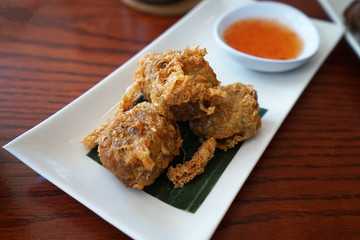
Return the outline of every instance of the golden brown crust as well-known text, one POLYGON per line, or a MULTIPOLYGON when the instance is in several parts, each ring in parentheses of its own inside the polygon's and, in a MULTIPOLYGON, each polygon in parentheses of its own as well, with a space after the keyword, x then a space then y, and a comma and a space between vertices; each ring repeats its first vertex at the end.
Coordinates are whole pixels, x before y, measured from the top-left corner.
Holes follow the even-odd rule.
POLYGON ((204 172, 204 170, 208 162, 214 155, 215 150, 216 146, 216 141, 214 138, 210 138, 201 145, 198 150, 194 155, 191 160, 187 161, 182 164, 178 164, 174 167, 170 166, 168 169, 167 174, 168 178, 173 182, 175 188, 180 188, 184 186, 184 184, 188 183, 198 175, 204 172))
POLYGON ((129 110, 135 106, 139 97, 141 94, 140 86, 139 86, 137 82, 133 82, 126 90, 119 103, 118 109, 115 112, 115 114, 117 114, 121 112, 124 112, 129 110))
MULTIPOLYGON (((187 47, 182 51, 176 51, 172 50, 158 53, 148 53, 138 60, 138 67, 134 75, 134 83, 136 88, 140 90, 146 100, 153 103, 159 113, 173 120, 180 121, 193 119, 205 116, 214 112, 214 100, 218 97, 225 97, 224 92, 220 90, 219 86, 220 82, 217 79, 215 74, 209 64, 204 57, 207 53, 205 49, 199 49, 199 46, 192 49, 187 47)), ((127 97, 135 94, 129 93, 122 102, 134 101, 127 97)), ((124 104, 129 106, 130 104, 124 104)))
POLYGON ((98 139, 102 131, 106 128, 107 124, 103 124, 98 127, 98 128, 94 130, 90 133, 82 140, 82 145, 83 143, 86 147, 90 149, 95 148, 98 142, 98 139))
POLYGON ((240 83, 236 83, 226 86, 222 86, 221 89, 226 92, 227 96, 224 98, 217 99, 216 104, 216 108, 214 114, 198 119, 192 120, 190 124, 192 131, 197 135, 205 139, 213 137, 217 140, 219 148, 225 150, 232 147, 239 142, 254 136, 261 126, 261 120, 258 114, 258 109, 257 94, 252 85, 244 85, 240 83))
POLYGON ((98 138, 98 148, 100 160, 104 167, 109 170, 128 187, 141 189, 145 186, 152 184, 155 180, 179 152, 179 148, 182 142, 178 125, 174 122, 160 115, 149 102, 144 102, 138 104, 130 110, 122 113, 119 112, 107 125, 98 138))
POLYGON ((176 188, 181 187, 203 172, 209 160, 213 157, 216 147, 226 151, 238 143, 255 135, 262 123, 258 115, 257 93, 251 85, 245 85, 237 83, 226 86, 221 86, 209 64, 204 58, 207 50, 196 47, 192 50, 187 47, 182 51, 167 51, 159 53, 149 53, 139 59, 137 68, 132 85, 127 89, 121 100, 113 118, 90 133, 82 142, 87 148, 94 148, 98 143, 98 150, 101 163, 128 187, 140 189, 153 183, 158 176, 166 169, 175 156, 179 155, 179 148, 182 144, 179 128, 175 121, 191 120, 190 125, 193 132, 205 140, 191 160, 168 168, 167 175, 176 188), (140 93, 147 102, 136 104, 140 93))

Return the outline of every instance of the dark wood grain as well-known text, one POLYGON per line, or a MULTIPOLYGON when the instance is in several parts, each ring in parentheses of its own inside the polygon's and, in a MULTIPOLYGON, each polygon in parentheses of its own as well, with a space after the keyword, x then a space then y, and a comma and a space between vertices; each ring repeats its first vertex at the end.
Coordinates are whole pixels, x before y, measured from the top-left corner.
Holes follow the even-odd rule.
MULTIPOLYGON (((287 117, 231 206, 214 234, 212 239, 360 239, 360 61, 343 38, 316 74, 287 117)), ((44 120, 79 96, 134 55, 177 21, 180 17, 161 17, 140 13, 124 5, 120 0, 89 1, 60 0, 36 1, 15 0, 0 2, 0 145, 5 144, 44 120), (8 15, 2 9, 10 2, 23 10, 8 15), (20 12, 24 16, 15 16, 20 12)), ((130 239, 125 235, 1 148, 0 153, 0 239, 130 239)), ((327 20, 327 16, 315 0, 287 0, 282 2, 290 3, 310 16, 327 20)))

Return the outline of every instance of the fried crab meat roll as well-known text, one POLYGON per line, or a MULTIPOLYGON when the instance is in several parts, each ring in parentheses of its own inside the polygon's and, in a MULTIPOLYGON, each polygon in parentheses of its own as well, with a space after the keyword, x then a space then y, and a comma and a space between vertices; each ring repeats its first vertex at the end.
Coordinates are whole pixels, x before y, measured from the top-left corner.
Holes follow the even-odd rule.
POLYGON ((101 130, 90 134, 88 140, 91 147, 91 142, 96 138, 100 160, 104 167, 111 171, 114 175, 128 187, 137 189, 141 189, 148 185, 152 184, 159 175, 167 168, 169 163, 179 154, 179 149, 182 144, 180 132, 177 123, 162 116, 156 111, 152 104, 146 102, 138 104, 130 110, 123 113, 119 113, 104 126, 100 127, 101 130))
POLYGON ((215 138, 217 142, 217 147, 225 151, 230 148, 234 147, 239 142, 248 139, 255 135, 261 126, 261 120, 258 114, 258 109, 257 94, 252 85, 244 85, 240 83, 237 83, 226 86, 222 86, 221 89, 227 93, 226 97, 217 100, 215 110, 213 114, 199 119, 196 119, 190 122, 190 126, 195 135, 197 135, 205 139, 215 138))
POLYGON ((214 72, 204 57, 207 54, 206 49, 199 49, 199 46, 192 49, 188 47, 181 51, 173 51, 173 50, 157 53, 148 53, 138 60, 138 67, 134 75, 133 83, 124 95, 120 103, 119 111, 126 111, 136 104, 135 96, 141 93, 147 101, 152 102, 158 112, 163 115, 175 121, 184 121, 199 118, 213 113, 215 109, 214 102, 217 99, 225 96, 224 92, 220 90, 220 82, 218 81, 214 72))

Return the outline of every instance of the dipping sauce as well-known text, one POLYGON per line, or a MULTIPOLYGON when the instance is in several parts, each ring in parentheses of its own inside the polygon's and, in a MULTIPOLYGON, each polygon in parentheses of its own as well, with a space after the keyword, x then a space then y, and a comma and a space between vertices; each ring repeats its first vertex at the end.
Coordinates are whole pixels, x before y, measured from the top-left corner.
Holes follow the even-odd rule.
POLYGON ((302 40, 300 38, 293 30, 279 23, 275 20, 263 19, 256 19, 250 18, 237 21, 228 27, 225 31, 223 36, 226 43, 230 46, 240 51, 254 56, 271 59, 283 60, 294 59, 301 53, 303 46, 302 40))

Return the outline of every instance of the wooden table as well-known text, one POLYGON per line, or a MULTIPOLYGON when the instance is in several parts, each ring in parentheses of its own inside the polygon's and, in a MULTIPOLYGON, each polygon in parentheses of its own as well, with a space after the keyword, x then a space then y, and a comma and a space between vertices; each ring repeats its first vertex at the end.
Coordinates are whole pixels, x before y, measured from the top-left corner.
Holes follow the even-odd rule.
MULTIPOLYGON (((214 239, 360 239, 360 61, 343 38, 318 71, 278 131, 213 235, 214 239)), ((47 118, 68 104, 126 61, 177 21, 181 16, 156 16, 142 13, 128 7, 120 0, 87 1, 73 0, 16 0, 0 2, 0 118, 0 142, 2 146, 47 118), (4 4, 17 4, 18 8, 4 10, 4 4)), ((5 150, 0 149, 0 239, 128 239, 128 237, 28 167, 5 150)), ((285 0, 312 17, 329 20, 316 0, 285 0)))

